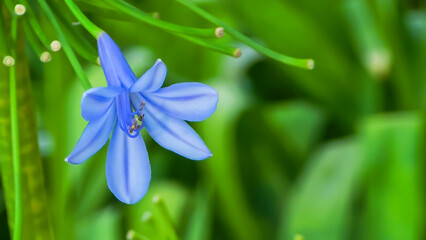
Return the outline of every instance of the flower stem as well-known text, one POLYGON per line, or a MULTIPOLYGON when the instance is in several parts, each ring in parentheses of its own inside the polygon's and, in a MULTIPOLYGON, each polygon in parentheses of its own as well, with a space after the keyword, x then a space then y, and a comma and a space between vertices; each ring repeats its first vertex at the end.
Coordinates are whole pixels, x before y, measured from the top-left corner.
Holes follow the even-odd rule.
POLYGON ((10 54, 8 45, 9 46, 6 36, 5 25, 4 26, 4 21, 2 13, 2 6, 0 3, 0 48, 1 54, 6 55, 10 54))
POLYGON ((73 1, 74 0, 65 0, 65 2, 73 14, 88 32, 91 34, 97 39, 99 36, 103 31, 103 30, 98 27, 94 24, 87 18, 73 1))
POLYGON ((58 18, 57 20, 63 31, 64 36, 66 37, 71 46, 75 51, 79 55, 85 59, 92 63, 97 64, 98 53, 96 48, 89 42, 87 38, 83 37, 81 33, 74 28, 69 22, 64 16, 60 14, 60 10, 53 8, 53 10, 58 18))
POLYGON ((135 7, 134 6, 123 1, 107 0, 106 2, 110 4, 111 6, 116 8, 141 21, 151 25, 158 28, 172 32, 192 36, 212 38, 218 38, 216 33, 216 29, 209 29, 195 28, 183 26, 167 22, 157 19, 135 7))
POLYGON ((44 48, 44 47, 38 40, 34 34, 33 30, 30 27, 30 25, 28 21, 27 21, 23 23, 25 34, 29 43, 38 56, 39 57, 46 51, 44 48))
POLYGON ((227 33, 250 47, 259 52, 271 58, 283 63, 307 69, 314 69, 314 60, 310 59, 300 59, 291 57, 278 53, 255 42, 249 38, 240 33, 225 23, 197 6, 193 3, 187 0, 175 0, 185 6, 197 14, 216 25, 223 27, 227 33))
MULTIPOLYGON (((21 185, 20 155, 19 142, 19 133, 18 110, 18 105, 16 81, 16 72, 15 65, 10 67, 9 77, 10 81, 10 104, 11 126, 11 138, 12 148, 13 166, 15 194, 15 220, 13 234, 13 240, 20 240, 21 236, 22 218, 22 208, 21 185)), ((15 49, 16 45, 18 19, 14 16, 11 22, 11 30, 12 44, 11 53, 13 57, 16 57, 16 53, 15 49)))
POLYGON ((181 34, 178 34, 177 36, 204 47, 221 53, 237 58, 241 55, 241 51, 239 48, 235 48, 207 41, 206 40, 195 37, 185 35, 181 34))
POLYGON ((170 214, 164 201, 159 195, 155 195, 152 200, 152 201, 165 224, 164 224, 162 229, 167 233, 168 239, 175 240, 179 239, 178 235, 177 234, 175 225, 173 220, 170 214))
POLYGON ((38 2, 42 9, 45 13, 49 20, 52 24, 54 28, 58 35, 58 37, 62 44, 66 55, 68 58, 82 85, 86 90, 91 88, 92 87, 85 74, 82 67, 79 62, 74 52, 68 42, 62 31, 62 30, 53 13, 49 6, 45 0, 38 0, 38 2))
POLYGON ((50 46, 50 43, 47 38, 45 34, 43 32, 33 10, 27 0, 21 0, 21 2, 25 5, 27 10, 26 12, 27 18, 26 18, 29 22, 32 28, 39 39, 43 45, 47 48, 51 47, 50 46))
POLYGON ((9 0, 6 0, 4 1, 7 8, 13 16, 15 15, 14 10, 14 6, 13 1, 9 0))

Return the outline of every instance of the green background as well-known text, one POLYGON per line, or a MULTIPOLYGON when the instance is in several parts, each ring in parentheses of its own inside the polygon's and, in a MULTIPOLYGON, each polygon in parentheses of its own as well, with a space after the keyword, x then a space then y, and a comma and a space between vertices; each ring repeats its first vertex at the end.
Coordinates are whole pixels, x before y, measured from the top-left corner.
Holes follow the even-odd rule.
MULTIPOLYGON (((105 174, 106 146, 83 165, 66 164, 63 160, 73 149, 86 124, 80 114, 80 100, 84 91, 63 52, 53 53, 51 62, 42 64, 27 42, 21 46, 29 61, 32 94, 22 96, 23 102, 34 101, 35 118, 26 118, 26 112, 21 112, 22 123, 37 131, 46 196, 44 210, 50 223, 50 233, 57 239, 123 240, 131 229, 149 239, 273 239, 338 240, 342 239, 403 240, 425 239, 425 158, 426 54, 426 2, 421 0, 321 0, 226 0, 220 1, 197 1, 198 5, 257 42, 286 55, 315 60, 315 70, 306 70, 286 65, 267 58, 226 35, 221 41, 240 48, 244 54, 237 59, 200 47, 168 33, 134 20, 126 19, 78 2, 87 16, 110 35, 122 49, 135 74, 139 76, 160 57, 169 68, 165 86, 180 82, 201 82, 213 86, 219 93, 218 109, 211 118, 199 123, 191 123, 213 153, 213 157, 202 161, 191 161, 161 148, 142 130, 151 162, 152 177, 148 194, 136 205, 126 205, 118 201, 108 189, 105 174), (162 197, 160 202, 152 202, 155 195, 162 197)), ((158 11, 162 20, 195 27, 216 27, 172 0, 150 1, 128 1, 148 13, 158 11)), ((9 239, 5 201, 7 179, 3 170, 3 184, 0 193, 0 239, 9 239)), ((93 86, 106 86, 101 67, 81 59, 86 75, 93 86)), ((38 235, 40 218, 24 216, 24 220, 32 223, 26 239, 47 239, 38 235)), ((78 25, 72 28, 83 35, 94 48, 97 42, 78 25)), ((47 20, 41 16, 42 27, 54 38, 55 34, 47 20)), ((48 1, 60 11, 68 12, 62 1, 48 1)), ((24 210, 38 208, 30 203, 23 206, 24 210)), ((3 74, 0 82, 8 82, 7 76, 3 74)), ((9 95, 3 94, 0 99, 6 101, 9 95)), ((1 134, 1 142, 9 140, 1 134)))

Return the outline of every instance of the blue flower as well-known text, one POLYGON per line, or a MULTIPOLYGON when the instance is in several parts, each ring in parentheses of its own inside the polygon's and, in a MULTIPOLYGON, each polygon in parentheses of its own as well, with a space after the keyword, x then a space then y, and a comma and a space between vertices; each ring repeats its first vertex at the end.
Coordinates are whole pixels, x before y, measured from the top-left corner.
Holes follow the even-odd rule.
POLYGON ((83 118, 89 122, 72 152, 64 161, 74 164, 81 164, 103 147, 112 133, 107 155, 106 172, 108 187, 117 198, 124 203, 131 204, 138 202, 147 192, 151 177, 151 173, 147 150, 140 133, 143 128, 147 130, 150 136, 161 146, 180 155, 193 160, 202 160, 212 156, 210 151, 200 137, 185 121, 202 121, 213 114, 217 106, 218 94, 212 87, 199 83, 181 83, 161 88, 166 77, 167 69, 165 65, 160 59, 141 77, 137 79, 117 45, 106 33, 102 33, 98 39, 98 47, 101 63, 107 82, 108 86, 89 89, 82 95, 81 108, 83 118))

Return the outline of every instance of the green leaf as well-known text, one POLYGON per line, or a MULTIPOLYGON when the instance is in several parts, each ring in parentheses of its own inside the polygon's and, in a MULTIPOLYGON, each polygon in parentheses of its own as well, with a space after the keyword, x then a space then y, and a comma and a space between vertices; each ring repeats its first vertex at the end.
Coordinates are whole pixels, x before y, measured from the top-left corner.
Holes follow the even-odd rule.
POLYGON ((111 208, 107 208, 95 214, 94 214, 89 218, 81 219, 77 222, 76 229, 76 235, 75 239, 105 240, 110 240, 125 239, 125 233, 121 232, 119 227, 120 221, 120 214, 118 211, 111 208))
POLYGON ((221 211, 217 213, 220 220, 224 221, 231 236, 235 239, 243 239, 248 240, 261 238, 261 232, 258 219, 253 214, 250 208, 243 190, 237 163, 236 154, 235 131, 237 122, 237 118, 246 107, 247 99, 246 93, 242 91, 238 83, 242 77, 244 69, 258 56, 255 55, 251 56, 247 56, 246 61, 228 61, 224 63, 222 71, 223 75, 211 81, 209 85, 213 86, 219 93, 220 99, 217 109, 213 116, 201 124, 200 129, 200 134, 214 155, 201 163, 206 176, 206 180, 213 182, 216 186, 218 197, 218 202, 221 211))
POLYGON ((399 239, 420 239, 423 233, 424 219, 424 197, 422 193, 424 188, 424 171, 421 167, 424 160, 424 118, 418 113, 397 113, 371 117, 363 122, 360 129, 362 144, 362 149, 365 154, 365 162, 371 165, 371 170, 368 174, 365 205, 362 222, 363 232, 362 239, 386 240, 399 239))
POLYGON ((266 120, 273 133, 282 141, 282 144, 287 150, 296 152, 296 156, 306 156, 308 152, 318 140, 325 122, 325 117, 321 110, 314 106, 306 102, 300 101, 295 101, 291 102, 285 102, 273 105, 271 105, 264 109, 265 120, 266 120))
POLYGON ((186 230, 185 236, 184 240, 197 240, 201 239, 206 240, 210 239, 212 231, 213 211, 211 191, 210 189, 204 189, 208 186, 200 184, 196 190, 193 196, 193 200, 192 211, 186 230))
MULTIPOLYGON (((16 77, 17 109, 19 128, 19 151, 21 170, 20 174, 21 180, 22 210, 22 240, 39 238, 48 240, 52 238, 48 213, 48 209, 42 165, 42 161, 39 150, 37 132, 35 106, 32 94, 31 82, 28 73, 28 66, 26 61, 23 35, 19 34, 17 42, 17 57, 22 60, 16 62, 16 77)), ((13 232, 15 213, 15 204, 14 202, 15 194, 13 178, 13 168, 11 146, 10 108, 9 93, 8 68, 1 66, 0 69, 0 102, 0 154, 1 174, 10 231, 13 232)))
POLYGON ((297 234, 301 234, 307 239, 315 239, 334 240, 345 239, 348 233, 351 214, 350 213, 356 186, 358 185, 363 167, 360 151, 360 147, 356 139, 350 139, 340 140, 327 144, 318 151, 309 161, 297 184, 295 185, 287 205, 284 217, 282 237, 279 239, 291 239, 297 234))

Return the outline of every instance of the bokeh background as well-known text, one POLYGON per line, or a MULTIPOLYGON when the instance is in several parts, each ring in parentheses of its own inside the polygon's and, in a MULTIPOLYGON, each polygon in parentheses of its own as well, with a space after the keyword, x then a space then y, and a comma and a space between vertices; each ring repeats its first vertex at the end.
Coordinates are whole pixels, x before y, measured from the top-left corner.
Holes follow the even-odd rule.
MULTIPOLYGON (((149 191, 142 201, 134 205, 120 203, 107 188, 105 173, 106 147, 82 165, 65 164, 64 159, 72 150, 86 124, 80 114, 80 100, 84 91, 63 52, 54 53, 50 63, 41 63, 26 42, 24 51, 28 58, 32 94, 22 97, 24 102, 33 101, 36 119, 27 119, 23 114, 21 122, 36 131, 42 162, 43 181, 34 195, 46 193, 45 206, 29 201, 24 204, 24 211, 46 211, 48 218, 23 217, 29 239, 45 239, 38 228, 47 218, 50 223, 49 231, 56 239, 73 240, 110 240, 125 239, 134 233, 134 239, 183 239, 187 240, 230 239, 285 239, 328 240, 353 239, 396 240, 425 239, 425 129, 426 81, 426 2, 421 0, 262 0, 202 0, 197 4, 259 43, 286 55, 315 59, 315 69, 310 71, 286 65, 267 58, 225 35, 222 41, 241 48, 243 55, 237 59, 200 47, 168 33, 139 22, 102 12, 84 1, 77 2, 90 19, 109 33, 121 48, 138 77, 160 57, 169 69, 165 84, 193 81, 209 84, 219 91, 219 103, 216 113, 204 122, 191 123, 213 153, 213 157, 203 161, 191 161, 161 148, 142 130, 152 166, 152 178, 149 191)), ((172 0, 150 1, 129 1, 146 12, 159 12, 162 20, 197 27, 216 27, 172 0)), ((2 170, 3 183, 0 193, 0 239, 10 239, 4 195, 10 183, 2 170)), ((93 86, 106 86, 101 67, 82 59, 85 72, 93 86)), ((71 16, 62 1, 48 1, 66 16, 71 16)), ((42 172, 29 170, 23 181, 29 185, 34 184, 32 176, 42 172)), ((46 18, 40 17, 44 29, 54 37, 54 33, 46 18)), ((77 25, 73 29, 82 33, 96 47, 96 41, 89 37, 82 27, 77 25)), ((2 142, 9 141, 2 135, 2 142)))

